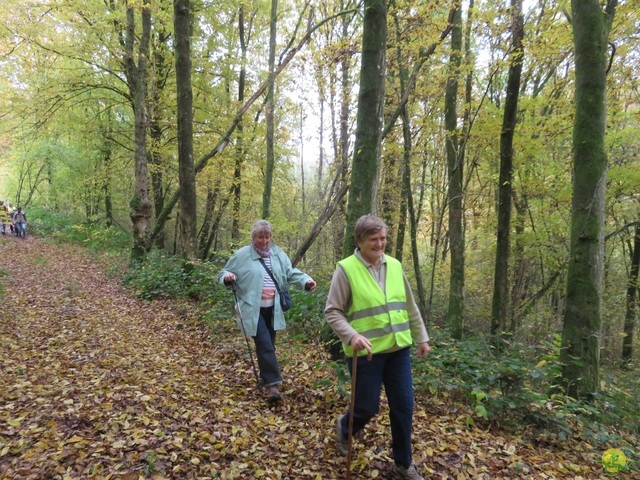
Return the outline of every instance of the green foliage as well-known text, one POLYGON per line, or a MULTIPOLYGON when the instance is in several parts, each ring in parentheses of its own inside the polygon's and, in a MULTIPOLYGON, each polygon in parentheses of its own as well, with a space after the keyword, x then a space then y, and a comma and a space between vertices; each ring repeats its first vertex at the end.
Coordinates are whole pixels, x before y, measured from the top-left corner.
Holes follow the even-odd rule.
MULTIPOLYGON (((0 298, 4 297, 5 293, 5 288, 3 283, 0 283, 0 298)), ((7 271, 1 268, 0 269, 0 277, 3 277, 7 275, 7 271)))
POLYGON ((117 227, 108 227, 100 223, 85 223, 77 216, 61 213, 53 212, 47 209, 33 208, 29 213, 29 233, 48 238, 54 239, 63 243, 73 243, 85 246, 94 251, 109 252, 122 251, 130 247, 131 241, 130 234, 117 227))
MULTIPOLYGON (((475 410, 476 416, 488 420, 504 422, 520 421, 526 416, 538 411, 550 401, 547 391, 552 381, 560 372, 560 367, 557 361, 557 347, 553 344, 539 347, 533 351, 518 345, 513 345, 499 353, 482 338, 474 338, 462 341, 450 340, 443 331, 432 328, 432 351, 427 362, 416 362, 416 368, 419 374, 415 383, 435 394, 443 393, 448 396, 455 395, 468 400, 475 410)), ((469 419, 468 423, 472 423, 474 419, 469 419)))
POLYGON ((179 257, 170 256, 159 250, 154 250, 149 253, 144 262, 132 265, 122 282, 133 289, 138 297, 149 300, 157 298, 188 298, 200 300, 208 296, 218 286, 217 277, 217 267, 205 262, 186 262, 179 257))
MULTIPOLYGON (((606 425, 617 425, 636 434, 640 434, 640 411, 638 407, 638 398, 640 398, 640 370, 634 369, 629 371, 609 370, 602 373, 605 379, 601 383, 601 389, 596 395, 590 417, 606 425)), ((596 435, 595 429, 600 428, 593 422, 589 425, 596 435)))
POLYGON ((472 424, 479 419, 507 425, 532 425, 545 435, 555 436, 563 440, 577 432, 599 444, 620 440, 619 427, 636 433, 640 431, 640 413, 637 409, 637 397, 640 390, 640 374, 637 370, 627 373, 611 372, 610 381, 602 383, 601 388, 592 403, 580 402, 559 392, 556 385, 561 373, 560 355, 560 336, 556 334, 552 341, 544 342, 534 348, 514 343, 510 344, 504 351, 498 352, 481 337, 460 341, 451 340, 447 332, 430 327, 432 350, 426 362, 415 362, 417 387, 428 391, 435 395, 466 400, 475 413, 467 419, 467 424, 472 424))
POLYGON ((302 291, 297 288, 290 288, 290 293, 292 300, 292 307, 286 314, 287 325, 291 335, 295 340, 321 342, 323 326, 325 324, 323 311, 325 306, 327 291, 326 285, 318 284, 315 292, 302 291))

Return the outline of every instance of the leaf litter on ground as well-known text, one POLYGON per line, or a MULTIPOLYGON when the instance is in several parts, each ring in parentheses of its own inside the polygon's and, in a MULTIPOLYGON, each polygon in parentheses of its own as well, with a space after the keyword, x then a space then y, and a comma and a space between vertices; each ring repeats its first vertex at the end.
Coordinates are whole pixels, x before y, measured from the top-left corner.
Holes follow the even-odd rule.
MULTIPOLYGON (((279 352, 283 366, 283 402, 270 410, 255 382, 244 340, 232 327, 231 312, 213 331, 191 317, 196 308, 169 301, 145 301, 136 299, 106 274, 106 267, 78 246, 52 244, 32 237, 24 241, 0 238, 0 257, 5 260, 0 321, 0 479, 206 479, 345 479, 346 460, 337 454, 333 445, 334 421, 349 402, 338 393, 335 371, 327 354, 319 345, 295 342, 284 333, 279 336, 279 352)), ((467 412, 440 399, 417 396, 414 426, 414 460, 427 479, 590 479, 607 478, 600 461, 601 452, 583 441, 537 444, 524 437, 466 425, 467 412)), ((392 462, 387 406, 383 398, 381 412, 355 440, 351 470, 353 479, 389 478, 392 462)))

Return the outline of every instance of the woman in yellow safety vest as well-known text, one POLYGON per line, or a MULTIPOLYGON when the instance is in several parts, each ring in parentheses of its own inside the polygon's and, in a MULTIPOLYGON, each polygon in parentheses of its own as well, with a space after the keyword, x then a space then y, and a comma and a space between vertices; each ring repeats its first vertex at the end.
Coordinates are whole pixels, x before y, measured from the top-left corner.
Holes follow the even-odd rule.
POLYGON ((335 439, 338 452, 346 457, 348 448, 347 439, 349 416, 353 415, 353 435, 360 431, 379 410, 381 388, 383 384, 389 405, 394 464, 393 474, 396 479, 423 480, 412 461, 411 440, 414 403, 410 351, 412 343, 417 344, 417 358, 423 358, 430 352, 429 337, 409 284, 398 260, 385 255, 388 228, 382 220, 372 215, 366 215, 357 220, 354 231, 357 247, 353 255, 339 262, 332 279, 324 313, 326 320, 343 344, 350 372, 353 371, 354 352, 357 360, 356 386, 354 408, 337 418, 335 439), (370 361, 364 356, 372 353, 370 361))

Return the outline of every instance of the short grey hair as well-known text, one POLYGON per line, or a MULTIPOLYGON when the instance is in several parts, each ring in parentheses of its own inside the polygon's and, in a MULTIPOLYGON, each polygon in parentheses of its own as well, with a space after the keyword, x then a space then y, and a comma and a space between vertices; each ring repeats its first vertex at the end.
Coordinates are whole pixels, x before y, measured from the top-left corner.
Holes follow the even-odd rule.
POLYGON ((360 242, 369 235, 377 233, 382 230, 388 231, 388 227, 385 222, 375 215, 362 215, 356 222, 354 228, 354 237, 356 244, 360 242))
POLYGON ((263 233, 268 233, 271 237, 273 232, 271 223, 266 220, 257 220, 253 225, 251 229, 251 239, 255 238, 258 234, 263 233))

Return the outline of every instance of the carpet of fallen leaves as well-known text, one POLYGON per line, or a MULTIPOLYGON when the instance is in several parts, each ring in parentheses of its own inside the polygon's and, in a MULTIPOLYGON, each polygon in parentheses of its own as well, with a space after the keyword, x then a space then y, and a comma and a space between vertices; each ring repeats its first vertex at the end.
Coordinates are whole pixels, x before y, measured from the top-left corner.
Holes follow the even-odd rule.
MULTIPOLYGON (((231 327, 231 318, 214 332, 191 320, 191 308, 171 302, 147 302, 132 298, 102 266, 80 248, 50 244, 31 237, 23 241, 3 236, 0 240, 2 310, 0 318, 0 479, 210 479, 345 479, 346 461, 333 448, 334 417, 342 412, 348 401, 337 392, 334 370, 320 347, 294 342, 281 334, 279 347, 284 379, 284 404, 270 410, 256 387, 243 339, 231 327)), ((416 398, 414 460, 427 479, 587 479, 606 478, 599 460, 602 452, 583 442, 541 444, 516 436, 465 426, 465 410, 428 398, 416 398)), ((387 409, 384 403, 380 414, 354 443, 353 479, 388 478, 391 466, 387 409)))

